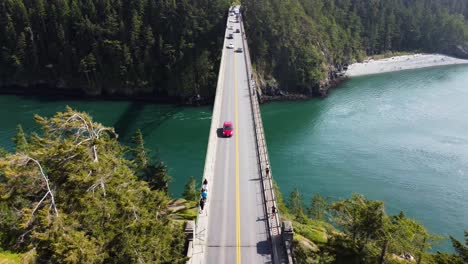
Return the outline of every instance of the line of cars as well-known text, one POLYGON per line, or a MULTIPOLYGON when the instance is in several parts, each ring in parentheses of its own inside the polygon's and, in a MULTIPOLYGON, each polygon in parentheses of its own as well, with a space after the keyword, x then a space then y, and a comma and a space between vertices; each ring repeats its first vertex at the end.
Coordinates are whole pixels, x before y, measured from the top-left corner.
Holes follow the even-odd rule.
MULTIPOLYGON (((225 121, 223 124, 222 132, 222 136, 225 137, 232 137, 234 132, 233 124, 229 121, 225 121)), ((235 19, 230 19, 229 22, 232 23, 239 23, 239 6, 235 6, 237 7, 233 7, 230 11, 230 16, 234 17, 235 15, 235 19)), ((234 45, 231 41, 227 46, 228 49, 234 49, 234 45)), ((227 38, 230 39, 234 39, 234 37, 233 33, 229 33, 227 38)), ((233 25, 229 25, 227 30, 233 31, 233 25)), ((242 48, 238 47, 235 51, 236 52, 242 52, 242 48)), ((234 32, 235 33, 240 33, 240 31, 238 27, 234 32)))
MULTIPOLYGON (((234 29, 232 25, 229 25, 227 29, 234 32, 228 34, 227 38, 230 39, 234 39, 234 35, 233 33, 240 33, 240 29, 238 28, 234 29)), ((228 49, 234 49, 234 45, 233 42, 230 42, 227 46, 228 49)), ((230 23, 238 23, 238 15, 239 17, 238 13, 236 16, 236 20, 229 20, 230 23)), ((236 50, 235 48, 235 52, 239 52, 238 53, 242 52, 242 48, 240 47, 239 46, 236 50)), ((232 16, 235 14, 233 13, 229 14, 232 16)))

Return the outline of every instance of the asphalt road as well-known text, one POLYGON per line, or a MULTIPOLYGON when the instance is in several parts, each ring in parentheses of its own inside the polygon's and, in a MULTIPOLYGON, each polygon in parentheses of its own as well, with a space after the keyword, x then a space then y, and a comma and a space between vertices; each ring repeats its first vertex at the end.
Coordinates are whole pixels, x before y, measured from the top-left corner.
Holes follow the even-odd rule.
MULTIPOLYGON (((224 81, 220 123, 218 131, 216 155, 213 180, 209 185, 208 200, 210 204, 209 209, 202 213, 208 214, 208 228, 205 257, 205 263, 271 263, 271 246, 268 237, 265 219, 267 217, 263 205, 263 199, 261 185, 259 178, 259 167, 256 153, 253 120, 248 88, 248 77, 246 73, 246 66, 243 52, 234 52, 238 47, 242 47, 241 33, 234 33, 236 29, 240 29, 240 23, 229 22, 227 26, 233 26, 233 30, 226 30, 226 38, 229 33, 233 33, 234 39, 226 41, 226 45, 233 42, 234 48, 225 50, 223 77, 224 81), (233 121, 234 135, 230 138, 222 138, 221 131, 223 121, 233 121)), ((235 19, 231 15, 230 20, 235 19)))

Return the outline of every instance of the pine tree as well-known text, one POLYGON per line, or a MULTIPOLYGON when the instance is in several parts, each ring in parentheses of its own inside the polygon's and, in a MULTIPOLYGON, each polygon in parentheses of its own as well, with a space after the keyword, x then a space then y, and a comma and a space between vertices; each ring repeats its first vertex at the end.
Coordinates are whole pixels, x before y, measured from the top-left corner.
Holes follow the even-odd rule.
POLYGON ((327 206, 328 208, 328 203, 329 197, 325 198, 320 195, 321 194, 315 193, 311 199, 310 206, 308 211, 309 217, 319 220, 324 220, 326 214, 327 206))
POLYGON ((148 152, 144 145, 144 141, 142 133, 140 129, 138 129, 135 134, 132 138, 132 142, 135 147, 131 150, 134 154, 134 160, 139 170, 142 170, 147 167, 149 162, 147 156, 148 152))
POLYGON ((303 200, 302 195, 297 187, 293 189, 293 190, 290 194, 289 200, 288 203, 288 207, 291 213, 295 215, 297 217, 302 217, 304 213, 303 204, 303 200))
MULTIPOLYGON (((0 215, 0 240, 2 248, 25 252, 35 247, 37 262, 43 263, 131 263, 137 260, 146 263, 185 263, 184 248, 184 236, 181 225, 171 220, 167 206, 169 198, 164 192, 151 189, 145 181, 139 180, 125 156, 125 147, 118 142, 114 129, 95 122, 86 114, 67 108, 65 112, 59 113, 48 119, 37 115, 35 119, 42 129, 41 135, 33 134, 28 144, 28 151, 12 153, 0 157, 0 215)), ((24 136, 19 136, 17 142, 23 141, 24 136)))
POLYGON ((15 137, 14 136, 13 141, 15 144, 16 148, 16 152, 27 152, 28 150, 28 142, 27 142, 25 134, 21 125, 18 125, 17 128, 17 133, 15 137))
POLYGON ((185 185, 184 191, 182 195, 186 200, 193 201, 197 201, 198 195, 196 183, 195 177, 191 176, 185 185))

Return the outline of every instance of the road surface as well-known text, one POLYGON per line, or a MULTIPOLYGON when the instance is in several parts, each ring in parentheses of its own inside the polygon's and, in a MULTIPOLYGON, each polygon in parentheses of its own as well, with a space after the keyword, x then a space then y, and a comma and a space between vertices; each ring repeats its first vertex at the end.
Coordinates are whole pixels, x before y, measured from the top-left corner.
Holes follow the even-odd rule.
MULTIPOLYGON (((224 48, 224 65, 219 78, 223 78, 223 93, 218 134, 213 183, 209 183, 209 210, 203 213, 208 214, 208 229, 205 252, 205 263, 271 263, 271 245, 268 239, 265 210, 260 180, 257 154, 256 149, 251 105, 249 96, 248 83, 244 53, 235 51, 238 47, 242 47, 242 33, 234 33, 236 29, 240 29, 240 23, 229 22, 227 26, 233 26, 232 30, 226 30, 225 38, 231 33, 235 39, 227 39, 226 46, 230 43, 234 44, 234 49, 224 48), (222 138, 222 125, 224 121, 232 121, 234 128, 234 135, 230 138, 222 138)), ((235 20, 232 15, 229 20, 235 20)))

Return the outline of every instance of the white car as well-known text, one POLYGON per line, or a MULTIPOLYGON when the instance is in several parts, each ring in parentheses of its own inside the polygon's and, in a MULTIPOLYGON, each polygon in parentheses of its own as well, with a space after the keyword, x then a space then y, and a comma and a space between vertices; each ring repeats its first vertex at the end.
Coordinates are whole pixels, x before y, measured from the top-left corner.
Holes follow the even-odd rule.
POLYGON ((234 47, 233 43, 229 43, 227 47, 227 48, 232 49, 234 49, 234 47))

